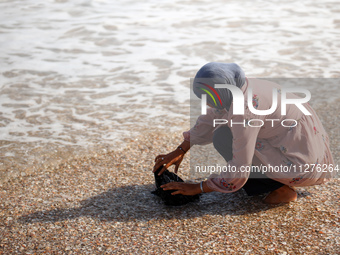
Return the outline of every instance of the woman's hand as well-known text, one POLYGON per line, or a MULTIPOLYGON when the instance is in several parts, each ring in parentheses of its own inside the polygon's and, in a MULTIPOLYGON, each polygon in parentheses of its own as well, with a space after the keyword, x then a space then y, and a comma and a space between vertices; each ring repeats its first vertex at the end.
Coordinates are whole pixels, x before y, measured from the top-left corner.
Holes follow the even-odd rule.
POLYGON ((160 175, 168 168, 172 165, 175 165, 175 173, 179 172, 178 171, 178 169, 183 159, 185 153, 184 151, 177 148, 177 149, 168 154, 164 155, 159 155, 155 158, 155 162, 156 162, 154 166, 153 171, 154 172, 161 166, 165 164, 165 167, 160 171, 158 175, 160 175))
POLYGON ((181 182, 170 182, 159 187, 163 188, 163 190, 176 190, 170 194, 174 195, 178 194, 187 195, 195 195, 201 193, 200 184, 192 184, 181 182))

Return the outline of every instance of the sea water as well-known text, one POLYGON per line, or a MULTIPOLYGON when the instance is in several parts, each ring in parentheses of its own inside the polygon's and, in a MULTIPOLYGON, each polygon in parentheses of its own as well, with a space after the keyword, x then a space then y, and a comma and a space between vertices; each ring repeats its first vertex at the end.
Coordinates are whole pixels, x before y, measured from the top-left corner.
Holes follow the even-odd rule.
MULTIPOLYGON (((276 0, 200 1, 174 1, 82 0, 57 0, 53 1, 27 0, 0 1, 1 12, 0 17, 0 164, 1 178, 5 178, 10 173, 20 173, 24 169, 46 164, 90 151, 116 149, 122 147, 127 139, 133 139, 152 127, 172 132, 181 131, 176 123, 189 119, 190 89, 190 79, 203 64, 212 61, 239 63, 248 77, 327 78, 337 78, 340 74, 340 1, 280 1, 276 0)), ((309 86, 314 102, 323 102, 339 98, 338 86, 309 86)))

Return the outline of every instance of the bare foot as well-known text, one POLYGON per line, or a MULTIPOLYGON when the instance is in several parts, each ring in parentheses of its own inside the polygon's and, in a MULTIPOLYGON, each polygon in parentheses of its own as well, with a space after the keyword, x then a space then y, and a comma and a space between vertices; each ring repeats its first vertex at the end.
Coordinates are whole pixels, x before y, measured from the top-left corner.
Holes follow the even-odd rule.
POLYGON ((273 204, 286 203, 297 200, 297 193, 294 188, 284 185, 278 189, 271 192, 264 198, 263 202, 267 204, 273 204))

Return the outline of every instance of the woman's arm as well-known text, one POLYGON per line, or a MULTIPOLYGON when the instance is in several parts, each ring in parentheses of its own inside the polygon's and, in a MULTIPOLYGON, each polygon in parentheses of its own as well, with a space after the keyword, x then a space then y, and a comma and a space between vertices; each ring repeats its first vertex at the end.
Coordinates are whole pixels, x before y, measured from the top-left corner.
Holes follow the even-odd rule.
POLYGON ((190 141, 184 140, 176 149, 168 154, 164 154, 158 155, 155 159, 155 164, 153 170, 153 172, 157 171, 162 165, 165 165, 158 175, 160 175, 168 168, 172 165, 175 165, 175 173, 177 173, 180 165, 184 157, 185 153, 189 150, 191 146, 190 141))
MULTIPOLYGON (((162 189, 163 187, 163 190, 176 190, 170 194, 174 195, 178 194, 187 195, 195 195, 201 193, 202 193, 201 186, 200 188, 200 183, 194 184, 179 182, 171 182, 161 186, 162 189)), ((215 190, 213 190, 207 186, 207 182, 205 180, 202 184, 203 192, 206 193, 214 191, 215 190)))
MULTIPOLYGON (((184 140, 174 151, 166 155, 158 155, 155 160, 156 164, 155 164, 153 172, 155 172, 162 164, 166 164, 164 168, 160 171, 159 175, 166 171, 164 170, 173 164, 175 164, 175 173, 177 173, 180 164, 186 152, 190 149, 191 145, 189 141, 184 140)), ((201 191, 200 183, 196 184, 185 183, 181 182, 171 182, 160 187, 166 190, 177 190, 172 193, 174 195, 178 194, 189 195, 195 195, 203 192, 201 191)), ((202 182, 202 186, 204 193, 210 192, 214 191, 208 187, 206 181, 202 182)))
POLYGON ((177 148, 176 150, 181 150, 186 153, 191 147, 190 141, 184 140, 177 148))

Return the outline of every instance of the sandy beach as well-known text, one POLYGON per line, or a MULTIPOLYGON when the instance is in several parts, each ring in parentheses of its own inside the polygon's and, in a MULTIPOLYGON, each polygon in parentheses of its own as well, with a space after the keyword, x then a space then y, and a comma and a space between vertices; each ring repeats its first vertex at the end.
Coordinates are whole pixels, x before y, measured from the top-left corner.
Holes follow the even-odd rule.
MULTIPOLYGON (((243 190, 230 194, 215 193, 203 194, 198 202, 179 207, 167 207, 156 197, 150 193, 154 188, 152 169, 154 156, 174 149, 182 138, 180 133, 171 133, 158 130, 146 130, 138 138, 128 141, 123 149, 86 157, 81 157, 67 161, 54 168, 46 168, 8 181, 2 184, 1 189, 0 254, 24 254, 46 253, 51 254, 186 254, 224 254, 228 253, 239 254, 340 254, 340 203, 339 179, 335 179, 324 185, 298 188, 298 200, 289 204, 275 205, 264 205, 261 200, 263 196, 247 197, 243 190)), ((325 104, 318 112, 322 120, 330 124, 326 126, 331 138, 334 157, 337 163, 340 156, 338 129, 336 121, 331 122, 330 114, 339 112, 340 103, 335 108, 325 104)), ((186 180, 192 181, 188 175, 189 154, 181 165, 180 176, 186 180)), ((183 130, 189 127, 183 124, 183 130)))
MULTIPOLYGON (((161 1, 57 0, 53 1, 31 0, 0 0, 0 61, 1 65, 0 82, 0 254, 269 254, 340 254, 340 176, 323 185, 297 188, 298 201, 274 206, 262 204, 263 196, 248 197, 243 190, 230 194, 215 193, 202 194, 200 201, 180 207, 166 207, 158 197, 151 194, 155 187, 152 169, 156 155, 171 152, 182 140, 182 131, 188 130, 190 125, 190 80, 201 66, 211 61, 239 63, 248 78, 284 78, 301 79, 312 95, 311 104, 317 112, 329 135, 335 164, 340 164, 340 130, 339 123, 340 99, 338 79, 340 75, 340 37, 339 0, 271 1, 260 0, 226 1, 195 1, 165 0, 161 1), (308 79, 319 79, 315 86, 308 79)), ((188 182, 198 182, 202 176, 190 174, 190 151, 179 169, 179 176, 188 182)), ((195 159, 193 150, 191 160, 195 159)))

